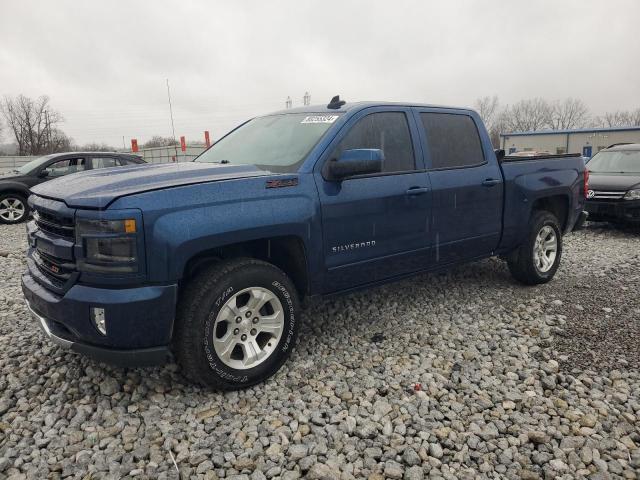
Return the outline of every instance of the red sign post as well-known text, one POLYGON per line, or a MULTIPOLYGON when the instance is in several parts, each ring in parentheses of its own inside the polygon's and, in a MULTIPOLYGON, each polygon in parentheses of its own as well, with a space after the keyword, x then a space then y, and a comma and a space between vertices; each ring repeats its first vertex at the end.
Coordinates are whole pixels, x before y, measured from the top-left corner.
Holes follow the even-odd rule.
POLYGON ((139 150, 138 146, 137 139, 131 139, 131 142, 132 152, 138 152, 139 150))
POLYGON ((181 148, 182 152, 186 152, 186 143, 185 136, 181 136, 180 139, 181 148))
POLYGON ((209 131, 205 131, 204 133, 205 137, 205 143, 207 148, 209 148, 211 144, 210 141, 210 136, 209 131))

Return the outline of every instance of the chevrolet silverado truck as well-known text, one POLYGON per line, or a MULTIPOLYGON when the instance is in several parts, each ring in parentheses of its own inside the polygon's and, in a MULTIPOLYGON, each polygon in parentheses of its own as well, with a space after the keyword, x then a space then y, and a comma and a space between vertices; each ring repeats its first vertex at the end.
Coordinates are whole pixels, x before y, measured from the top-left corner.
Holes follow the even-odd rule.
POLYGON ((301 298, 316 296, 330 296, 494 256, 506 259, 511 274, 520 282, 532 285, 550 281, 559 267, 563 238, 582 217, 587 185, 585 169, 580 156, 504 157, 504 151, 495 152, 479 115, 470 109, 399 103, 346 103, 335 96, 328 105, 287 110, 251 119, 229 133, 190 163, 122 167, 74 174, 36 186, 29 200, 34 219, 27 224, 29 246, 22 286, 27 305, 46 335, 60 346, 119 366, 159 364, 175 357, 188 379, 218 389, 236 389, 254 385, 275 373, 292 353, 300 327, 301 298))

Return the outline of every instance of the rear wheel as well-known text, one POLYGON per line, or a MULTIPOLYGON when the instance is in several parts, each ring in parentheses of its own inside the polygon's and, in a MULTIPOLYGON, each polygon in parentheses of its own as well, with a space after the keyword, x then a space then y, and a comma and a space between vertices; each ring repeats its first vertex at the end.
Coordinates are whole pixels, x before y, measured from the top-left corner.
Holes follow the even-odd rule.
POLYGON ((296 339, 299 326, 297 296, 291 281, 281 270, 271 264, 253 259, 237 259, 218 263, 193 278, 182 295, 179 303, 174 344, 174 349, 185 376, 198 383, 224 390, 244 388, 265 380, 276 372, 290 355, 296 339))
POLYGON ((552 213, 545 211, 534 212, 531 222, 531 229, 525 241, 508 259, 508 266, 511 273, 514 278, 524 284, 531 285, 546 283, 552 279, 558 269, 562 252, 562 237, 557 218, 552 213))
POLYGON ((29 210, 28 204, 26 198, 19 194, 10 193, 6 194, 0 195, 0 222, 6 224, 14 224, 22 222, 27 218, 29 210))

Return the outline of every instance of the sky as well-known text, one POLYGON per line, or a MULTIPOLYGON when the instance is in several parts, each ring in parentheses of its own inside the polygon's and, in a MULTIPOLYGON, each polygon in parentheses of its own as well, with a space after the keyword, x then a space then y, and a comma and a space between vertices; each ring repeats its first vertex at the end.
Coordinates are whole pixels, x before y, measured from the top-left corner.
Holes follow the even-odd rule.
POLYGON ((205 129, 216 139, 247 118, 283 108, 288 95, 297 107, 308 90, 312 104, 326 104, 335 93, 348 101, 372 100, 406 101, 471 107, 480 96, 497 95, 504 106, 524 98, 541 97, 551 100, 575 97, 584 100, 595 116, 608 111, 640 108, 640 0, 531 0, 349 1, 317 0, 221 1, 204 0, 68 1, 0 0, 0 96, 23 94, 30 96, 49 95, 52 107, 65 117, 61 128, 78 143, 102 142, 118 147, 136 137, 141 144, 153 135, 172 136, 167 95, 167 78, 170 84, 176 136, 186 135, 187 141, 202 141, 205 129))

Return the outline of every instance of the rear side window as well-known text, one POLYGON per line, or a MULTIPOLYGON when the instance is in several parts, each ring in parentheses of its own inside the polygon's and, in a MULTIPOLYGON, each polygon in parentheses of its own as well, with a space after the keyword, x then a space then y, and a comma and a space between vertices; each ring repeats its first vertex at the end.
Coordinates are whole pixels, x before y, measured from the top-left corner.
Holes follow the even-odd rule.
POLYGON ((385 159, 383 169, 384 173, 415 170, 415 161, 409 128, 406 116, 403 112, 381 112, 368 115, 359 120, 350 130, 337 147, 332 158, 338 158, 343 151, 353 149, 381 149, 384 153, 385 159))
POLYGON ((117 160, 112 157, 94 157, 92 160, 93 169, 97 169, 104 168, 119 166, 121 164, 115 161, 117 160))
POLYGON ((427 139, 428 147, 433 169, 457 168, 478 165, 485 162, 482 146, 476 126, 472 119, 466 115, 437 113, 421 113, 420 115, 427 139))

